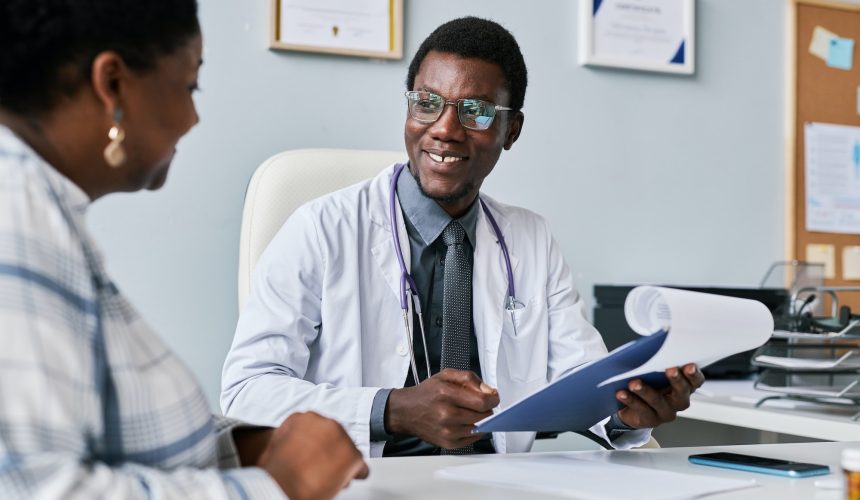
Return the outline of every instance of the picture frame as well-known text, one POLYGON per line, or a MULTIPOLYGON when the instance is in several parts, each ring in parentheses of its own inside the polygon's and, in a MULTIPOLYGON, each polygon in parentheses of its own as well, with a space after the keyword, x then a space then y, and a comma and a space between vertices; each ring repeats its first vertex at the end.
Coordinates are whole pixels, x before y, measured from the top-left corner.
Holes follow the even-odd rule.
POLYGON ((616 67, 636 70, 662 72, 692 75, 695 71, 695 0, 580 0, 578 50, 579 65, 616 67))
POLYGON ((401 59, 403 54, 403 0, 271 0, 270 49, 388 59, 401 59))

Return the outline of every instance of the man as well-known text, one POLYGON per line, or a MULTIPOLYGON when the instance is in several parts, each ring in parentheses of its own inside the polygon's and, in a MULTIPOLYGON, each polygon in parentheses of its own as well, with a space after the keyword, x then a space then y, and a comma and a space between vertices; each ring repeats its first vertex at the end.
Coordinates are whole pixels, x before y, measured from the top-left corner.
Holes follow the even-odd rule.
MULTIPOLYGON (((527 79, 524 61, 514 37, 497 23, 470 17, 443 24, 423 42, 409 67, 405 135, 409 167, 386 169, 374 179, 308 203, 290 217, 259 261, 252 290, 224 368, 221 403, 225 414, 262 424, 275 424, 292 412, 310 408, 341 422, 362 452, 370 456, 529 451, 534 433, 471 434, 472 424, 576 367, 607 352, 599 334, 587 323, 569 271, 542 218, 526 210, 501 204, 478 192, 483 181, 493 169, 503 149, 510 149, 520 135, 524 119, 522 109, 527 79), (419 313, 401 287, 414 291, 423 314, 419 313)), ((653 426, 673 419, 704 379, 696 366, 667 370, 671 390, 657 391, 635 380, 617 397, 626 406, 610 419, 597 423, 590 431, 618 448, 645 444, 653 426)))

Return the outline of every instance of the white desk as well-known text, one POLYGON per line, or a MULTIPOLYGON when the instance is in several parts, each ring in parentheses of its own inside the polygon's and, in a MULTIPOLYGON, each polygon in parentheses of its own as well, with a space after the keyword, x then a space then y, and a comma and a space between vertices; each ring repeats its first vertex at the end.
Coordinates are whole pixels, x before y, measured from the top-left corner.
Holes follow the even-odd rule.
MULTIPOLYGON (((835 500, 842 499, 842 491, 822 489, 815 486, 816 479, 841 478, 839 463, 841 450, 846 447, 860 447, 860 443, 823 442, 819 443, 802 443, 713 447, 649 449, 626 451, 591 451, 558 453, 554 454, 646 468, 733 478, 755 479, 759 486, 707 497, 715 499, 757 499, 761 498, 835 500), (794 479, 721 469, 690 464, 686 458, 691 454, 711 451, 728 451, 830 465, 833 474, 816 478, 794 479)), ((516 499, 559 498, 525 491, 439 479, 434 477, 434 471, 447 466, 494 460, 521 459, 528 454, 512 454, 471 457, 432 457, 382 458, 370 460, 370 476, 368 480, 355 482, 338 497, 345 499, 366 499, 385 500, 399 498, 438 500, 448 500, 473 498, 516 499)), ((647 492, 639 491, 631 484, 629 498, 648 498, 647 492)), ((571 472, 571 481, 576 482, 575 471, 571 472)))
POLYGON ((752 390, 752 381, 707 381, 704 385, 692 398, 690 408, 678 414, 683 418, 756 429, 766 431, 825 440, 860 441, 860 422, 850 420, 858 409, 819 405, 781 400, 767 402, 762 406, 755 408, 756 401, 773 393, 752 390))

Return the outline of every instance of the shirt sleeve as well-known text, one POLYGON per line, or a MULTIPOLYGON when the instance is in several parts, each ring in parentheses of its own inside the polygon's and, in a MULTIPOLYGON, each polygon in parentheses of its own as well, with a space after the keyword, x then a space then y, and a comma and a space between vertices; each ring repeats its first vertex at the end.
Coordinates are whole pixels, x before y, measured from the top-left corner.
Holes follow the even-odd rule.
POLYGON ((389 396, 393 389, 381 389, 375 394, 371 410, 370 433, 370 440, 378 442, 388 441, 394 437, 385 429, 384 421, 385 410, 389 396))

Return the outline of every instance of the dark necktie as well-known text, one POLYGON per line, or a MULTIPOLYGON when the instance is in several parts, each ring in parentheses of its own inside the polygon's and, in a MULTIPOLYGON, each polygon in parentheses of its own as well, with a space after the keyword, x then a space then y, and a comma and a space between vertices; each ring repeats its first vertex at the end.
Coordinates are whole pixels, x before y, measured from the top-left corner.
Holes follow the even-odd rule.
MULTIPOLYGON (((463 243, 465 232, 459 221, 451 221, 442 234, 443 241, 447 248, 444 267, 443 302, 443 314, 441 368, 451 368, 462 370, 470 370, 470 354, 472 315, 472 270, 463 243)), ((457 455, 476 453, 473 444, 453 450, 442 450, 442 454, 457 455)))

